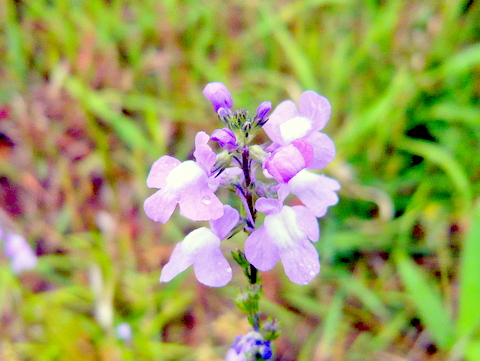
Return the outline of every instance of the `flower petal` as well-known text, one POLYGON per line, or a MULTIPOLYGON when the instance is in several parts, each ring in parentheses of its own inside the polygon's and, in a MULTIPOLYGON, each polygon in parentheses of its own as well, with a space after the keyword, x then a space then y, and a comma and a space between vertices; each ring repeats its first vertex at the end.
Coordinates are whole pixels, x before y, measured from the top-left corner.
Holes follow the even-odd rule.
POLYGON ((160 282, 168 282, 178 275, 180 273, 184 271, 193 264, 194 255, 184 251, 183 248, 183 241, 176 245, 168 263, 163 268, 161 273, 160 282))
POLYGON ((305 138, 313 147, 314 151, 314 155, 313 159, 311 163, 308 167, 310 169, 323 169, 334 159, 335 155, 335 147, 333 142, 326 134, 319 132, 314 132, 305 138))
POLYGON ((163 188, 152 195, 145 200, 144 205, 144 210, 148 217, 157 222, 161 222, 165 224, 170 218, 176 208, 177 200, 175 197, 175 195, 167 191, 163 188))
POLYGON ((199 254, 194 261, 194 268, 195 274, 199 282, 211 287, 221 287, 226 285, 232 278, 232 269, 219 247, 213 248, 208 248, 199 254))
POLYGON ((180 199, 179 203, 181 214, 188 219, 195 221, 205 221, 220 218, 224 213, 223 205, 216 195, 211 190, 207 184, 202 185, 196 184, 189 189, 183 190, 180 199))
POLYGON ((298 220, 298 216, 292 208, 287 206, 283 206, 282 210, 275 214, 268 215, 264 220, 264 226, 268 236, 276 246, 280 249, 288 248, 293 246, 302 240, 307 238, 307 234, 305 230, 299 227, 298 220))
POLYGON ((271 198, 268 198, 262 197, 257 200, 255 204, 255 208, 260 212, 264 213, 268 215, 273 214, 280 212, 283 206, 282 203, 275 199, 271 198))
POLYGON ((239 218, 239 212, 235 209, 228 205, 224 205, 224 212, 223 216, 215 220, 210 220, 210 224, 212 232, 218 236, 220 240, 225 239, 238 222, 239 218))
POLYGON ((215 154, 209 145, 207 144, 211 137, 206 133, 201 131, 196 134, 195 140, 195 149, 194 153, 193 153, 198 165, 203 169, 208 176, 210 176, 212 167, 214 166, 216 158, 215 154))
POLYGON ((280 125, 285 122, 299 115, 296 106, 293 101, 287 100, 280 103, 275 109, 270 116, 268 121, 263 127, 269 138, 275 143, 283 145, 285 144, 280 129, 280 125))
POLYGON ((245 255, 248 261, 261 271, 267 271, 273 268, 279 259, 279 253, 278 248, 265 230, 265 226, 262 226, 251 233, 249 237, 246 239, 245 246, 245 255))
POLYGON ((317 251, 310 241, 306 239, 292 247, 281 250, 280 256, 286 274, 292 282, 302 285, 308 284, 320 271, 320 265, 317 251))
POLYGON ((160 280, 162 282, 168 282, 181 272, 185 270, 193 264, 196 277, 202 283, 208 286, 217 287, 223 286, 229 282, 232 276, 232 270, 226 259, 222 253, 220 247, 221 240, 209 229, 204 226, 189 233, 181 243, 177 244, 167 265, 163 268, 160 280))
POLYGON ((150 188, 162 188, 165 186, 166 180, 170 171, 182 163, 175 158, 167 155, 161 157, 155 162, 153 164, 147 178, 147 186, 150 188))
POLYGON ((306 234, 309 240, 313 242, 317 242, 319 238, 319 225, 317 219, 313 213, 307 208, 303 206, 293 206, 292 208, 297 215, 297 224, 299 228, 303 230, 306 234))
POLYGON ((323 129, 329 120, 331 111, 331 107, 329 101, 324 97, 320 95, 313 91, 306 91, 300 96, 299 107, 299 112, 301 116, 313 120, 313 125, 312 130, 316 130, 315 131, 323 129))
POLYGON ((338 201, 338 196, 335 191, 340 190, 340 184, 335 180, 326 176, 313 173, 306 170, 303 170, 289 181, 290 191, 300 199, 304 205, 312 211, 316 217, 320 217, 324 216, 329 206, 335 205, 338 201))

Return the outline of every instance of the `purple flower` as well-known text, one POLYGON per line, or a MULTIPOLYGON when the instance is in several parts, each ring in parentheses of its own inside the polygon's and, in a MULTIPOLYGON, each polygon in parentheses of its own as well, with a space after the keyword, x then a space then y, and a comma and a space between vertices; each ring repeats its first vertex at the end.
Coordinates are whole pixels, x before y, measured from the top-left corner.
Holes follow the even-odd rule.
POLYGON ((224 84, 219 82, 214 82, 207 84, 203 91, 204 96, 211 102, 216 113, 221 108, 227 109, 231 109, 233 105, 233 101, 232 97, 230 93, 224 84))
POLYGON ((182 162, 170 156, 163 156, 153 164, 147 179, 147 187, 161 189, 145 200, 144 207, 146 214, 155 221, 166 223, 170 218, 178 203, 182 215, 191 220, 198 221, 216 219, 223 215, 223 205, 214 193, 219 181, 212 176, 211 169, 215 163, 215 154, 207 144, 209 137, 205 132, 198 132, 195 140, 196 148, 194 154, 196 162, 190 160, 182 162))
POLYGON ((273 268, 279 259, 281 259, 285 272, 292 282, 303 285, 307 284, 319 273, 320 267, 317 251, 311 242, 316 242, 319 237, 319 229, 317 220, 310 210, 303 206, 283 206, 281 202, 275 199, 262 198, 257 199, 256 206, 257 210, 266 214, 263 225, 251 233, 245 244, 245 254, 248 261, 261 271, 267 271, 273 268))
POLYGON ((13 272, 17 274, 25 270, 30 270, 36 267, 37 261, 37 257, 28 243, 24 237, 20 235, 4 231, 3 236, 5 244, 4 245, 4 249, 6 256, 10 258, 13 272))
POLYGON ((194 230, 185 237, 184 240, 176 245, 169 261, 162 270, 160 281, 165 282, 169 281, 192 265, 198 281, 208 286, 215 287, 221 287, 227 284, 232 278, 232 270, 228 262, 220 249, 221 240, 225 239, 237 223, 239 219, 239 215, 238 211, 225 204, 223 217, 210 221, 210 229, 204 227, 194 230))
POLYGON ((285 183, 289 181, 299 172, 303 169, 309 166, 313 159, 314 152, 312 146, 306 141, 302 139, 294 139, 291 144, 277 148, 272 152, 268 154, 262 167, 266 169, 271 176, 280 183, 285 183))
POLYGON ((297 139, 303 139, 309 143, 313 148, 314 153, 312 161, 308 168, 313 169, 320 169, 325 167, 328 163, 332 161, 335 155, 335 148, 331 139, 326 135, 320 132, 329 120, 330 114, 330 105, 327 99, 319 95, 313 91, 306 91, 301 95, 298 110, 293 102, 290 99, 279 104, 270 116, 268 121, 263 127, 268 136, 273 142, 272 149, 290 144, 297 139))
POLYGON ((217 141, 220 146, 225 149, 230 151, 235 149, 237 145, 236 138, 236 137, 232 130, 231 130, 227 128, 222 128, 224 129, 217 129, 213 131, 211 138, 211 140, 216 141, 217 141))
POLYGON ((266 341, 259 332, 251 331, 245 335, 236 337, 235 342, 228 351, 226 355, 225 361, 235 361, 262 360, 270 360, 273 355, 271 344, 271 341, 266 341))
POLYGON ((316 174, 307 170, 302 170, 287 183, 289 184, 283 184, 278 191, 279 198, 283 201, 290 192, 298 197, 307 208, 317 217, 321 217, 325 215, 328 207, 337 204, 338 200, 338 196, 336 193, 341 187, 339 182, 333 179, 323 175, 316 174))

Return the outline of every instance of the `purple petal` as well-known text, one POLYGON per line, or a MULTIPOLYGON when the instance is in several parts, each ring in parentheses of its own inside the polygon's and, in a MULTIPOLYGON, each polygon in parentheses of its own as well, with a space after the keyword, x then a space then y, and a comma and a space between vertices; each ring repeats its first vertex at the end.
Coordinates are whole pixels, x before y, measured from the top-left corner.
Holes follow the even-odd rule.
POLYGON ((208 84, 207 84, 203 91, 204 96, 211 102, 214 108, 215 112, 216 112, 221 108, 231 109, 233 105, 233 100, 231 95, 225 85, 219 82, 213 82, 208 84))
POLYGON ((215 220, 210 220, 211 229, 219 238, 221 240, 225 239, 238 222, 239 218, 239 212, 235 209, 228 205, 224 205, 224 212, 223 216, 215 220))
POLYGON ((229 264, 218 245, 218 247, 212 248, 206 248, 203 252, 199 253, 194 262, 194 268, 195 274, 199 282, 211 287, 221 287, 226 285, 232 278, 232 270, 229 264))
POLYGON ((299 228, 303 230, 306 234, 309 240, 313 242, 317 242, 319 238, 319 227, 317 219, 313 213, 307 208, 303 206, 293 206, 292 208, 297 215, 297 223, 299 228))
POLYGON ((169 220, 175 209, 177 202, 175 195, 165 191, 165 189, 161 189, 146 199, 144 203, 144 210, 148 217, 157 222, 161 222, 165 224, 169 220))
POLYGON ((182 190, 182 193, 179 202, 180 210, 182 215, 187 218, 194 221, 205 221, 219 218, 224 214, 223 205, 216 195, 212 192, 207 183, 204 184, 199 183, 193 184, 191 188, 182 190))
POLYGON ((264 213, 268 215, 273 214, 280 212, 283 206, 282 205, 278 200, 271 198, 260 197, 256 202, 255 207, 257 211, 264 213))
POLYGON ((324 216, 329 206, 335 205, 338 201, 338 196, 335 191, 340 190, 340 184, 335 180, 331 178, 304 170, 290 180, 289 184, 291 192, 299 198, 305 206, 311 210, 316 217, 320 217, 324 216))
POLYGON ((292 282, 302 285, 308 284, 320 271, 320 265, 317 252, 314 246, 306 239, 292 247, 281 250, 280 256, 286 274, 292 282))
POLYGON ((291 100, 287 100, 280 103, 275 109, 270 116, 268 121, 263 127, 269 138, 275 143, 285 145, 280 129, 280 125, 288 120, 298 116, 299 114, 295 105, 291 100))
POLYGON ((245 255, 248 261, 261 271, 267 271, 273 268, 279 259, 279 251, 277 245, 273 243, 266 231, 264 226, 262 226, 250 234, 245 243, 245 255))
POLYGON ((197 162, 209 177, 212 168, 215 164, 216 156, 211 147, 207 144, 211 137, 206 133, 201 131, 196 134, 195 140, 195 147, 194 156, 197 162))
POLYGON ((308 167, 310 169, 323 169, 334 159, 335 155, 335 147, 333 142, 326 134, 319 132, 314 132, 305 139, 313 146, 314 152, 314 156, 312 162, 308 167))
POLYGON ((307 118, 312 120, 314 125, 311 129, 317 131, 323 129, 329 120, 330 116, 331 108, 329 101, 327 99, 313 91, 306 91, 300 96, 299 109, 300 115, 307 118))
POLYGON ((178 166, 181 162, 175 158, 167 155, 161 157, 155 162, 153 164, 147 178, 147 186, 150 188, 163 188, 165 185, 167 177, 171 170, 178 166))

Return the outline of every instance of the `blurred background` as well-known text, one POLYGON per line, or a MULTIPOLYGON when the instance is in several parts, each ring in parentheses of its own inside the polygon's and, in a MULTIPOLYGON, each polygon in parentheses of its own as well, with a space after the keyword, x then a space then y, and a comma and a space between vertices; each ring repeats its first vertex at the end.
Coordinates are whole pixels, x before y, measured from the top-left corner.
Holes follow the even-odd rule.
POLYGON ((341 181, 340 202, 320 221, 321 238, 317 245, 323 267, 320 275, 308 286, 296 286, 285 277, 281 265, 263 275, 265 296, 261 306, 265 314, 281 320, 284 334, 275 343, 277 361, 339 360, 480 360, 480 43, 480 2, 457 0, 306 0, 302 1, 222 0, 1 0, 0 5, 0 269, 0 360, 221 360, 235 336, 249 329, 245 318, 230 299, 247 283, 236 265, 233 282, 221 289, 209 288, 198 283, 190 269, 167 284, 158 283, 161 267, 167 262, 175 244, 199 224, 182 219, 177 212, 167 225, 153 222, 143 213, 143 202, 152 192, 144 183, 152 162, 166 153, 183 160, 191 156, 194 136, 200 129, 210 133, 221 125, 201 91, 207 82, 222 81, 230 88, 236 107, 254 111, 261 101, 297 100, 304 90, 312 89, 327 97, 332 105, 332 118, 324 131, 334 139, 339 154, 324 173, 341 181))

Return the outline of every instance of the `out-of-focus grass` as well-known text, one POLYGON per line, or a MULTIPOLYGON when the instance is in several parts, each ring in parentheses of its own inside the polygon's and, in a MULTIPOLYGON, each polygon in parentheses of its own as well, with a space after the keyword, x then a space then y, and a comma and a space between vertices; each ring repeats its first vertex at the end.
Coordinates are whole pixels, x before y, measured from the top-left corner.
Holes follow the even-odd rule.
POLYGON ((113 1, 5 0, 0 3, 0 131, 2 135, 0 171, 2 221, 27 237, 40 256, 37 270, 14 276, 3 256, 0 268, 0 360, 220 360, 236 334, 247 328, 229 298, 245 283, 238 268, 233 283, 224 289, 208 289, 198 284, 190 271, 166 285, 158 283, 159 272, 174 246, 193 225, 176 216, 165 226, 152 222, 143 213, 142 202, 151 192, 144 185, 151 162, 166 153, 185 159, 191 154, 193 136, 199 130, 211 131, 220 125, 200 91, 208 81, 223 81, 231 88, 237 106, 254 110, 262 100, 296 99, 303 90, 312 89, 330 98, 333 116, 326 130, 337 143, 338 157, 325 171, 342 182, 341 200, 321 222, 322 234, 318 247, 322 262, 322 273, 310 286, 300 287, 287 280, 280 267, 263 275, 265 291, 264 312, 281 320, 285 329, 277 344, 277 360, 478 360, 480 356, 479 263, 480 106, 479 2, 471 1, 354 1, 350 0, 260 1, 113 1), (122 341, 115 335, 115 326, 127 321, 134 331, 131 341, 122 341))

